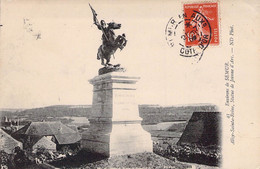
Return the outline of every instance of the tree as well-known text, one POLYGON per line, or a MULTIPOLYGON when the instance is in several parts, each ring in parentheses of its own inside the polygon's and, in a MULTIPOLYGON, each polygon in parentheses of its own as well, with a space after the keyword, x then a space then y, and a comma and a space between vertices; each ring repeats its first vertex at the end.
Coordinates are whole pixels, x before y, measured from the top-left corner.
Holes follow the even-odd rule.
POLYGON ((15 147, 14 152, 15 154, 14 158, 14 162, 16 166, 24 166, 29 164, 30 162, 30 161, 26 154, 24 150, 23 151, 20 147, 16 146, 18 147, 15 147))
POLYGON ((0 153, 0 165, 1 167, 6 166, 8 167, 8 162, 9 156, 5 151, 1 150, 0 153))

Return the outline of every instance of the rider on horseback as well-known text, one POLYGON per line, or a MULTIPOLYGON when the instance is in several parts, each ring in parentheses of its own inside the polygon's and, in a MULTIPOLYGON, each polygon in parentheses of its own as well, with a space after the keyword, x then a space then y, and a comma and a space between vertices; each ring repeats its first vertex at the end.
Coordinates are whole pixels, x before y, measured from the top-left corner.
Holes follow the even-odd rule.
POLYGON ((104 20, 101 20, 100 24, 95 20, 94 24, 99 28, 97 29, 102 30, 103 34, 102 35, 102 44, 99 48, 98 50, 97 57, 98 60, 101 59, 102 63, 100 64, 105 65, 112 65, 110 64, 109 64, 111 56, 112 55, 116 52, 117 48, 120 48, 121 51, 125 46, 127 41, 125 37, 125 34, 119 35, 116 38, 116 36, 113 29, 120 29, 121 25, 122 24, 117 24, 113 22, 106 24, 104 20), (104 64, 104 59, 106 59, 106 64, 104 64))
POLYGON ((113 22, 106 24, 104 20, 100 20, 102 21, 99 23, 97 18, 97 14, 90 4, 89 5, 93 14, 93 17, 94 23, 98 28, 98 29, 102 31, 102 44, 99 48, 98 50, 97 57, 98 60, 101 59, 101 64, 106 66, 112 64, 109 64, 111 56, 111 55, 115 55, 114 54, 118 48, 122 50, 126 45, 127 39, 126 41, 125 34, 120 35, 116 37, 114 31, 112 30, 116 29, 120 29, 121 28, 121 24, 116 24, 118 23, 113 22), (106 59, 106 64, 104 64, 104 59, 106 59))
POLYGON ((114 42, 115 38, 115 34, 113 30, 114 29, 109 28, 103 19, 102 21, 101 19, 101 25, 97 24, 96 22, 94 23, 98 28, 98 29, 103 31, 102 40, 103 44, 102 42, 103 45, 108 45, 112 43, 110 42, 114 42))

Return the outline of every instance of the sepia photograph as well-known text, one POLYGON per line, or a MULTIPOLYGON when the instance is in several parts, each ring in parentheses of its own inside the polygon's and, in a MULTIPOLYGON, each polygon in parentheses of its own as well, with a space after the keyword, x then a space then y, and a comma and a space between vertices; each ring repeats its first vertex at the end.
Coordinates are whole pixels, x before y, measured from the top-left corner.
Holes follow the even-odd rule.
POLYGON ((255 169, 260 168, 259 102, 260 98, 259 20, 260 3, 256 1, 212 0, 207 1, 189 0, 170 1, 166 0, 131 1, 53 0, 0 0, 0 124, 1 128, 0 149, 0 169, 44 169, 67 168, 71 169, 104 168, 135 168, 218 169, 222 168, 239 169, 249 168, 255 169))

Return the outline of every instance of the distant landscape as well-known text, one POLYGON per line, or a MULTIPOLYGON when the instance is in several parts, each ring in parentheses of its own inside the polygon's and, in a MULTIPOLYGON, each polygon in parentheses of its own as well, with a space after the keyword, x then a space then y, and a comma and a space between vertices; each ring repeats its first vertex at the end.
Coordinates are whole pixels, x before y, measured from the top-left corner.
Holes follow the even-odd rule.
MULTIPOLYGON (((91 112, 91 105, 55 105, 46 107, 27 109, 0 109, 0 117, 7 117, 13 119, 19 120, 22 124, 30 121, 54 121, 59 120, 66 124, 73 122, 73 119, 80 119, 75 117, 84 117, 88 118, 91 112)), ((139 111, 140 115, 143 119, 142 124, 156 124, 162 122, 183 121, 187 121, 191 116, 193 112, 217 111, 217 107, 214 105, 193 105, 171 106, 147 105, 139 105, 139 111)))
POLYGON ((0 110, 0 115, 2 118, 5 117, 12 119, 19 120, 20 124, 25 124, 31 121, 60 121, 65 124, 71 123, 73 121, 73 117, 87 117, 91 112, 91 106, 87 105, 53 105, 55 106, 50 106, 38 108, 26 109, 6 109, 0 110), (72 118, 67 118, 70 117, 72 118))
MULTIPOLYGON (((176 144, 183 132, 189 120, 194 112, 214 112, 218 111, 217 106, 208 104, 199 104, 195 105, 189 105, 171 106, 149 105, 139 105, 139 114, 142 119, 142 127, 151 134, 153 141, 160 141, 164 142, 166 140, 170 141, 172 144, 176 144)), ((27 109, 4 109, 0 110, 1 124, 3 126, 5 117, 11 120, 18 121, 18 128, 22 127, 30 122, 49 121, 61 121, 63 124, 75 126, 77 127, 80 133, 89 128, 89 123, 88 119, 91 113, 91 105, 55 105, 46 107, 27 109)))
MULTIPOLYGON (((142 119, 142 125, 143 129, 150 133, 153 141, 153 152, 161 156, 175 161, 176 159, 180 161, 189 162, 214 166, 218 166, 221 159, 220 144, 216 142, 220 138, 218 130, 220 123, 219 118, 215 117, 214 114, 219 114, 217 106, 209 104, 195 104, 191 105, 166 106, 154 105, 139 105, 139 114, 142 119), (203 141, 210 144, 210 146, 199 145, 203 141), (213 141, 207 138, 214 138, 213 141), (195 112, 198 116, 193 116, 195 112), (191 142, 197 141, 196 144, 191 142), (184 141, 183 144, 180 140, 184 141)), ((5 135, 8 134, 15 136, 16 130, 21 131, 21 128, 31 125, 31 122, 36 122, 33 124, 39 124, 39 122, 63 125, 63 128, 69 127, 72 132, 78 132, 80 138, 84 132, 89 130, 90 126, 88 119, 90 117, 92 106, 90 105, 54 105, 52 106, 28 109, 0 109, 1 129, 6 132, 5 135)), ((62 155, 68 157, 75 157, 67 154, 77 154, 80 149, 81 148, 74 147, 62 149, 52 157, 55 159, 62 155)), ((51 163, 58 166, 59 162, 56 163, 51 163)), ((65 161, 59 161, 63 164, 65 161)), ((13 137, 7 136, 9 139, 13 137)), ((22 139, 23 137, 16 137, 22 139)), ((79 144, 77 141, 75 145, 79 144)), ((77 159, 78 155, 74 158, 77 159)))

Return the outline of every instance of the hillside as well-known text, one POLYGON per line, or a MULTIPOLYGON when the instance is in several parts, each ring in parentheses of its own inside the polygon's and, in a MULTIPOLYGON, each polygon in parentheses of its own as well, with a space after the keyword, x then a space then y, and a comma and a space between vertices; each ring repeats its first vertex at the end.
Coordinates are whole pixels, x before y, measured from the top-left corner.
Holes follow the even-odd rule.
MULTIPOLYGON (((18 110, 11 109, 11 111, 6 110, 2 111, 0 109, 0 116, 2 117, 6 116, 10 118, 16 118, 23 119, 27 121, 37 121, 48 120, 52 119, 52 121, 58 118, 66 117, 70 116, 77 117, 89 117, 91 110, 91 105, 56 105, 52 106, 37 108, 23 110, 17 109, 18 110)), ((140 115, 143 119, 143 124, 156 124, 160 122, 181 121, 187 121, 191 116, 193 112, 197 111, 202 112, 211 111, 217 111, 217 107, 214 105, 198 105, 176 106, 171 106, 165 107, 157 105, 139 105, 139 111, 140 115)))
POLYGON ((139 105, 139 111, 140 115, 143 119, 143 124, 156 124, 160 122, 180 121, 185 121, 189 120, 193 112, 213 112, 217 111, 217 106, 207 104, 209 105, 192 105, 174 106, 170 106, 166 107, 160 106, 155 106, 139 105))
POLYGON ((0 111, 0 116, 3 118, 5 116, 11 119, 19 119, 21 123, 21 124, 25 124, 29 121, 61 121, 64 123, 68 123, 73 121, 64 117, 72 117, 70 116, 77 117, 84 117, 88 116, 91 112, 91 106, 85 105, 54 105, 56 106, 51 106, 38 108, 28 109, 20 111, 19 110, 15 111, 0 111))
POLYGON ((19 110, 15 111, 0 111, 1 115, 9 117, 10 116, 21 116, 19 117, 29 116, 33 118, 34 117, 54 117, 73 116, 81 117, 85 116, 91 112, 91 106, 87 105, 55 105, 53 106, 44 107, 38 108, 28 109, 20 111, 19 110))

